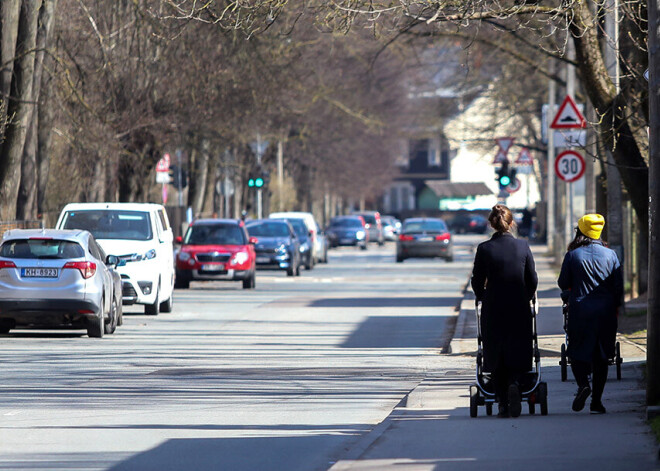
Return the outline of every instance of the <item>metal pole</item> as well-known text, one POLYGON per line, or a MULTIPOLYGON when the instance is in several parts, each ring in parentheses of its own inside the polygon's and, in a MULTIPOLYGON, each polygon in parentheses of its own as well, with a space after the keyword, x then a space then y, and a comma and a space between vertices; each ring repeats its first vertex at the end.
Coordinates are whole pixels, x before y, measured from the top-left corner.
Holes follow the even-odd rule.
MULTIPOLYGON (((556 100, 556 82, 551 78, 549 82, 548 99, 548 108, 546 120, 547 124, 548 141, 547 162, 547 180, 548 184, 547 193, 547 206, 546 211, 547 215, 546 238, 547 243, 550 253, 554 253, 555 241, 554 242, 555 222, 555 176, 554 163, 555 159, 554 132, 550 125, 555 112, 556 100)), ((549 66, 549 72, 554 74, 554 63, 551 59, 549 66)))
POLYGON ((260 187, 257 191, 257 217, 258 219, 262 219, 262 190, 260 187))
POLYGON ((648 289, 647 324, 647 405, 654 406, 660 403, 660 299, 658 293, 660 278, 658 271, 660 267, 660 243, 657 228, 660 205, 660 82, 660 6, 657 0, 648 0, 649 81, 649 195, 650 202, 649 209, 649 266, 648 289))
POLYGON ((284 211, 283 202, 283 193, 284 189, 283 182, 283 144, 282 140, 279 139, 277 149, 277 158, 278 196, 278 211, 284 211))
POLYGON ((178 165, 177 169, 178 175, 177 189, 178 197, 178 205, 179 207, 183 206, 183 197, 181 185, 182 183, 182 152, 179 150, 176 151, 178 165))

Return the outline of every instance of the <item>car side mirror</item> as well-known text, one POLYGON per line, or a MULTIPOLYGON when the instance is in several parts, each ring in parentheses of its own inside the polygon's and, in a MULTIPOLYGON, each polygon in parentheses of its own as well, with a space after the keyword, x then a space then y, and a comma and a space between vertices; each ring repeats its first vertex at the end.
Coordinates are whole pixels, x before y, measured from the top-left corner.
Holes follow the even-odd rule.
POLYGON ((250 244, 254 245, 258 243, 258 239, 255 237, 250 237, 249 240, 249 244, 250 244))
POLYGON ((178 244, 182 244, 183 240, 183 237, 182 236, 178 236, 175 238, 175 242, 178 244))

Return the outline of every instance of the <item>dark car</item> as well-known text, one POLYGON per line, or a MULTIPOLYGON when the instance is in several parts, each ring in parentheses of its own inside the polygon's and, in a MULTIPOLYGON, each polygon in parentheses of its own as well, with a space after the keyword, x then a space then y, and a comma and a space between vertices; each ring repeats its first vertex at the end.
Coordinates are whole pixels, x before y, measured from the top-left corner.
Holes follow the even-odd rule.
POLYGON ((458 214, 449 221, 449 226, 454 233, 472 233, 483 234, 488 231, 489 224, 487 218, 481 215, 475 214, 458 214))
POLYGON ((256 256, 253 244, 249 237, 244 225, 243 221, 228 219, 201 219, 191 223, 184 237, 176 240, 182 244, 176 258, 176 278, 175 283, 177 288, 188 288, 191 281, 196 280, 217 280, 242 281, 243 289, 250 289, 255 287, 256 269, 255 262, 256 256))
POLYGON ((299 218, 283 219, 288 221, 293 228, 299 241, 299 250, 301 258, 301 261, 306 270, 311 270, 314 266, 314 258, 312 254, 312 243, 311 235, 304 220, 299 218))
POLYGON ((255 243, 256 261, 257 268, 274 269, 286 270, 288 276, 299 276, 301 263, 300 244, 293 228, 289 222, 285 220, 267 219, 249 221, 246 225, 249 235, 257 239, 255 243))
POLYGON ((453 251, 451 234, 446 224, 442 219, 436 218, 411 218, 404 221, 397 243, 396 250, 396 262, 403 262, 406 258, 427 257, 439 257, 444 258, 447 262, 453 261, 453 251))
POLYGON ((364 219, 360 216, 338 216, 331 219, 328 227, 325 232, 331 247, 344 246, 358 246, 363 250, 367 250, 368 236, 368 232, 365 226, 364 219))

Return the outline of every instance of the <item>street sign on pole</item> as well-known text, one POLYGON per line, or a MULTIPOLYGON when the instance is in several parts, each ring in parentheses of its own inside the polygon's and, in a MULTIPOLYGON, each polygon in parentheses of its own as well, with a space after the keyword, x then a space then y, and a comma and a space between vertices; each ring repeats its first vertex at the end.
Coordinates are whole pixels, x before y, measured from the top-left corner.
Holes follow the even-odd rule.
POLYGON ((504 154, 506 158, 506 156, 513 143, 516 139, 513 137, 503 137, 499 138, 496 138, 496 142, 499 148, 504 154))
POLYGON ((567 150, 557 155, 555 162, 555 172, 558 177, 568 183, 574 182, 580 179, 583 175, 585 171, 585 161, 581 154, 572 150, 567 150))
POLYGON ((550 127, 553 129, 578 129, 586 127, 586 121, 584 117, 573 100, 570 95, 567 95, 561 105, 550 127))
POLYGON ((522 148, 517 158, 514 163, 518 165, 533 165, 533 159, 528 149, 526 148, 522 148))
POLYGON ((511 184, 506 187, 505 190, 510 194, 517 192, 521 187, 521 182, 517 177, 512 180, 511 184))
POLYGON ((498 148, 498 151, 494 158, 493 162, 491 163, 495 164, 498 164, 508 160, 505 152, 500 148, 498 148))

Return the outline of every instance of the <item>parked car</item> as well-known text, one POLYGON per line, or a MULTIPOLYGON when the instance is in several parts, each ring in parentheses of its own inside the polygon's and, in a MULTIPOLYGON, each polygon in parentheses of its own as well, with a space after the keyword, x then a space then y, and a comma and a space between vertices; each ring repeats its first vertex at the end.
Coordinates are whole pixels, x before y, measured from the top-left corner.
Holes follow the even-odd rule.
POLYGON ((488 231, 489 225, 487 218, 478 214, 471 214, 463 213, 455 216, 449 220, 449 226, 452 231, 457 234, 466 233, 472 233, 483 234, 488 231))
POLYGON ((288 276, 299 276, 301 263, 300 244, 293 228, 289 222, 285 220, 278 220, 263 219, 259 220, 253 220, 246 223, 246 227, 250 237, 256 238, 255 244, 256 262, 257 269, 261 268, 265 268, 286 270, 288 276))
POLYGON ((449 262, 453 261, 453 251, 451 234, 444 220, 437 218, 411 218, 404 221, 401 232, 397 241, 396 252, 396 262, 403 262, 406 258, 420 257, 441 257, 449 262))
POLYGON ((381 223, 385 240, 392 241, 396 240, 400 230, 401 224, 397 219, 392 216, 381 216, 381 223))
POLYGON ((59 217, 56 228, 61 229, 81 229, 89 231, 106 253, 116 255, 127 263, 118 268, 123 283, 123 305, 143 304, 145 314, 156 315, 160 312, 171 312, 173 308, 174 267, 173 252, 173 235, 165 209, 162 205, 146 203, 73 203, 65 206, 59 217))
POLYGON ((299 249, 302 263, 306 270, 310 270, 314 267, 315 261, 312 252, 312 243, 311 236, 304 221, 299 218, 284 219, 288 221, 293 228, 299 241, 299 249))
POLYGON ((119 258, 113 255, 106 256, 89 232, 80 230, 31 229, 27 230, 12 230, 5 232, 0 249, 0 333, 6 333, 17 327, 32 327, 41 328, 64 327, 75 329, 85 328, 89 337, 101 337, 105 334, 112 334, 122 319, 121 304, 121 281, 112 268, 121 264, 119 258))
POLYGON ((177 242, 182 244, 176 258, 176 287, 188 289, 191 281, 215 281, 219 280, 232 281, 242 281, 243 289, 251 289, 256 287, 256 253, 254 248, 255 238, 250 238, 248 234, 243 221, 228 219, 202 219, 191 222, 184 236, 177 238, 177 242))
POLYGON ((352 213, 355 215, 362 216, 365 222, 365 227, 369 234, 369 241, 374 242, 381 246, 383 245, 385 240, 383 232, 381 220, 380 213, 376 211, 357 211, 352 213))
POLYGON ((314 263, 318 262, 321 263, 327 262, 327 251, 324 253, 324 243, 319 233, 318 224, 311 212, 298 212, 292 211, 290 212, 278 212, 269 214, 269 218, 274 219, 285 219, 289 220, 296 219, 301 219, 306 226, 311 244, 311 248, 313 260, 314 263))
POLYGON ((368 234, 364 220, 361 216, 338 216, 331 219, 328 227, 325 231, 330 243, 331 247, 344 246, 358 246, 363 250, 367 250, 368 234))

